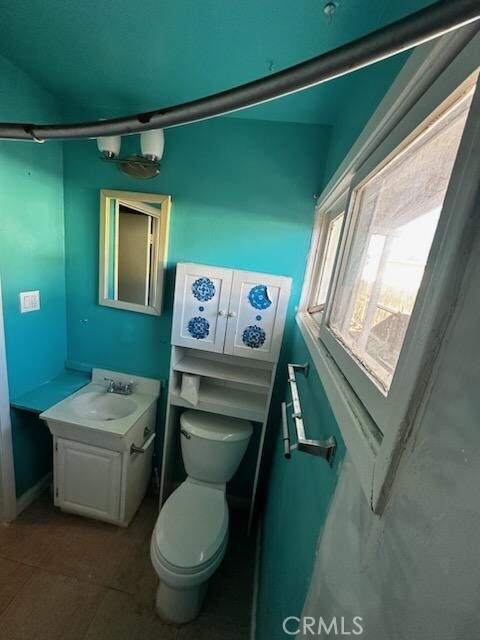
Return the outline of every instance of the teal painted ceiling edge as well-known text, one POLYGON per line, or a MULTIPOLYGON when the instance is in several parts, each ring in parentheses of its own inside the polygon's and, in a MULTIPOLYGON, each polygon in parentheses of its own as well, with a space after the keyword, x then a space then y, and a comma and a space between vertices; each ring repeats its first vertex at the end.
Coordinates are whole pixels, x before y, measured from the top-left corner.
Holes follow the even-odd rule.
MULTIPOLYGON (((31 0, 27 3, 11 2, 2 8, 2 20, 0 24, 0 52, 60 100, 69 118, 80 110, 92 118, 109 117, 166 106, 208 95, 249 81, 298 63, 381 27, 433 2, 425 0, 339 0, 337 10, 330 20, 323 12, 324 0, 262 0, 203 0, 177 0, 173 3, 144 0, 141 4, 126 0, 118 0, 114 3, 95 0, 52 2, 31 0)), ((349 78, 345 77, 315 88, 237 113, 238 117, 296 122, 333 124, 338 106, 348 95, 349 78)))

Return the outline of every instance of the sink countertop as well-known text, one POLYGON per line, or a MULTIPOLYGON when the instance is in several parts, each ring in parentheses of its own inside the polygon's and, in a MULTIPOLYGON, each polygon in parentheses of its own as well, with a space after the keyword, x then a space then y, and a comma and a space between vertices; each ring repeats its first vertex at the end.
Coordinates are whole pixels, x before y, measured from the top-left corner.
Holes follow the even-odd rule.
POLYGON ((39 413, 43 412, 55 404, 59 402, 90 382, 90 374, 74 370, 65 369, 57 376, 46 382, 23 394, 12 399, 10 403, 13 408, 39 413))

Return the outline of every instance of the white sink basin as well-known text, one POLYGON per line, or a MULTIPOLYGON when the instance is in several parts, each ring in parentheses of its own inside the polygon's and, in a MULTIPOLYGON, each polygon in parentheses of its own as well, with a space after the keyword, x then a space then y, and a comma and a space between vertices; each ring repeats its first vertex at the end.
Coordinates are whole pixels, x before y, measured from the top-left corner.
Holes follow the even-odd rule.
POLYGON ((137 408, 137 402, 131 398, 102 391, 89 391, 72 399, 70 406, 73 413, 79 417, 97 421, 108 421, 115 420, 126 417, 134 413, 137 408))
MULTIPOLYGON (((155 406, 160 392, 160 381, 101 369, 93 369, 91 382, 87 385, 41 414, 40 418, 46 421, 49 429, 53 436, 97 446, 117 451, 130 450, 131 443, 129 433, 139 420, 155 406), (122 383, 133 382, 133 392, 128 396, 107 392, 106 379, 113 379, 122 383)), ((153 418, 148 426, 151 430, 156 422, 153 418)), ((144 442, 140 438, 140 445, 144 442)))

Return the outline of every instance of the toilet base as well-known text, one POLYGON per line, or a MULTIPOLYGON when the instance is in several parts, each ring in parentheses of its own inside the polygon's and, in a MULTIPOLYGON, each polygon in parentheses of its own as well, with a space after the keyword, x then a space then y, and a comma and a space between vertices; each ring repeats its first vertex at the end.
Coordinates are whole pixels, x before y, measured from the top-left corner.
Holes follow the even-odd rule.
POLYGON ((157 590, 156 597, 156 610, 161 619, 168 623, 179 624, 184 624, 194 620, 198 616, 206 594, 208 581, 203 582, 199 585, 193 588, 187 589, 177 589, 170 586, 160 580, 157 590))

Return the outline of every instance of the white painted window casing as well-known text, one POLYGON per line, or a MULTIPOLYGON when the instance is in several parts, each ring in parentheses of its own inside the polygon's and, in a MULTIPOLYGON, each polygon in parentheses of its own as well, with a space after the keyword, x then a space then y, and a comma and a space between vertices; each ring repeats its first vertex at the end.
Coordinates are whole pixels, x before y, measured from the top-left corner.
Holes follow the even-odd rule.
POLYGON ((352 207, 348 206, 341 243, 325 309, 319 314, 308 313, 317 296, 326 234, 333 210, 338 211, 365 181, 389 160, 403 142, 410 141, 413 132, 473 74, 478 73, 475 63, 479 58, 480 40, 464 30, 414 52, 356 144, 319 200, 302 300, 297 320, 321 379, 349 451, 356 466, 363 489, 374 511, 381 512, 398 459, 401 443, 411 430, 444 331, 455 304, 455 298, 468 254, 475 196, 480 174, 477 152, 480 142, 480 99, 478 88, 473 99, 452 173, 428 261, 388 393, 371 374, 360 368, 358 361, 338 339, 329 326, 336 288, 345 274, 346 258, 352 243, 352 207))
MULTIPOLYGON (((307 310, 319 323, 328 295, 329 289, 341 236, 345 216, 344 207, 338 205, 332 210, 324 213, 321 229, 321 236, 319 239, 317 251, 317 266, 316 273, 311 277, 312 290, 309 298, 310 302, 307 310)), ((341 198, 341 205, 344 205, 345 198, 341 198)))
POLYGON ((3 313, 2 294, 1 281, 0 283, 0 522, 8 522, 14 519, 17 514, 17 506, 15 484, 12 438, 12 428, 11 424, 9 392, 7 371, 6 350, 3 313))

